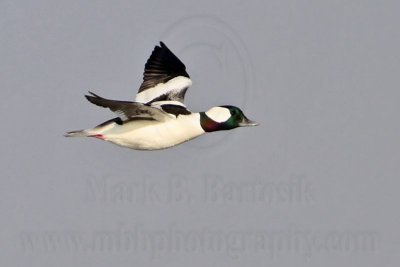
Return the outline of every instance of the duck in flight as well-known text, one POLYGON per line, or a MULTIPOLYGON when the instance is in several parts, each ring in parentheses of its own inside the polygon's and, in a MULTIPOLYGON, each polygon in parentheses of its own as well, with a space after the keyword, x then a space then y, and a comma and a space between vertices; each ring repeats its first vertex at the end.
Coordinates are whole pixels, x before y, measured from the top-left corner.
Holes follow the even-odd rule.
POLYGON ((214 107, 204 112, 191 112, 184 104, 184 97, 188 88, 192 83, 185 66, 168 48, 164 43, 160 41, 160 46, 155 47, 145 66, 143 81, 137 94, 134 102, 105 99, 91 92, 85 96, 89 102, 102 107, 108 108, 119 116, 107 121, 93 128, 65 133, 65 137, 94 137, 124 147, 140 150, 155 150, 168 148, 177 145, 206 133, 223 130, 230 130, 238 127, 259 125, 257 123, 248 119, 238 107, 229 105, 214 107))

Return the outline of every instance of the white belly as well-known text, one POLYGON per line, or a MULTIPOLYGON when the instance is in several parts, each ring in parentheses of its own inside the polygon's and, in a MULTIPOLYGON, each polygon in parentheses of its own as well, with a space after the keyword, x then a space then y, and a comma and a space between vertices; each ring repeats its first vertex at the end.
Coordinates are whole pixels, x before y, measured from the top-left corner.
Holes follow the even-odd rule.
POLYGON ((153 150, 166 148, 177 145, 196 137, 204 133, 204 130, 201 128, 199 114, 191 114, 189 115, 179 115, 177 119, 170 119, 164 122, 152 121, 133 121, 125 123, 122 125, 115 124, 111 127, 105 130, 102 134, 106 140, 115 144, 125 147, 142 150, 153 150))

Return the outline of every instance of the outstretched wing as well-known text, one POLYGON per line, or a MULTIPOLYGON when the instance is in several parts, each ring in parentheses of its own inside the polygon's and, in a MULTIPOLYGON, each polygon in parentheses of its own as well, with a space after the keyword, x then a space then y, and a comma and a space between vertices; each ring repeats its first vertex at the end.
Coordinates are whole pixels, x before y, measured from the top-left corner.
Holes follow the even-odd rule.
POLYGON ((128 120, 134 118, 141 118, 152 119, 160 121, 164 121, 171 116, 167 114, 167 113, 160 109, 141 103, 136 102, 124 101, 111 100, 103 98, 91 92, 88 92, 92 95, 85 95, 88 101, 96 105, 107 108, 116 113, 123 121, 128 120))
POLYGON ((192 82, 187 72, 185 66, 168 48, 163 42, 160 42, 160 46, 156 46, 146 64, 143 76, 143 82, 140 87, 136 98, 136 102, 146 103, 150 103, 158 101, 178 101, 183 103, 185 94, 189 86, 191 86, 192 82))

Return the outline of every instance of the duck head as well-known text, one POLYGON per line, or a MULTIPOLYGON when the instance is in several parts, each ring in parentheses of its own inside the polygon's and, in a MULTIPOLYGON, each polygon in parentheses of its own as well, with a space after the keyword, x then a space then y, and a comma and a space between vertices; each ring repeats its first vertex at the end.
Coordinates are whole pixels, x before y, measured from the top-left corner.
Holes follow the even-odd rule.
POLYGON ((239 127, 253 126, 257 126, 259 124, 251 120, 246 117, 242 111, 242 110, 237 107, 229 105, 214 107, 209 110, 205 112, 200 112, 200 122, 201 126, 205 132, 210 132, 224 130, 230 130, 239 127))

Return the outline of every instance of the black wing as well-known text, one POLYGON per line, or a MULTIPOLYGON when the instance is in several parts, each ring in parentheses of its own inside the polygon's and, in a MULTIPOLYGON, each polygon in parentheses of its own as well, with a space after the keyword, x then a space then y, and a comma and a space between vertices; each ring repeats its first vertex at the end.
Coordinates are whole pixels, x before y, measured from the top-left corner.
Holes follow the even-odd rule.
POLYGON ((136 99, 137 102, 147 103, 157 101, 166 101, 170 100, 183 102, 185 94, 187 89, 192 83, 184 65, 177 56, 175 56, 163 42, 160 42, 160 46, 156 46, 146 64, 143 76, 143 82, 140 87, 136 99))
POLYGON ((111 100, 103 98, 91 92, 88 92, 92 95, 85 95, 88 101, 96 105, 107 108, 116 113, 122 120, 126 120, 134 118, 143 118, 152 119, 160 121, 164 121, 169 115, 164 111, 159 109, 142 103, 126 101, 111 100))

